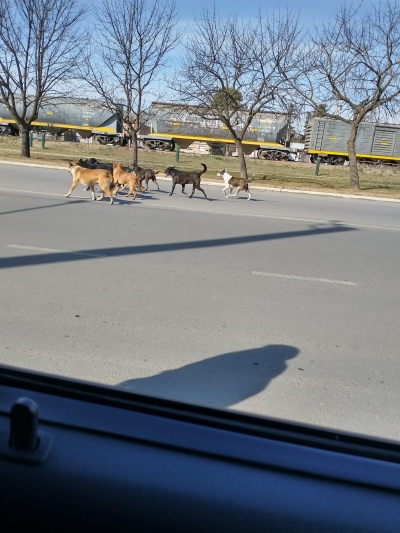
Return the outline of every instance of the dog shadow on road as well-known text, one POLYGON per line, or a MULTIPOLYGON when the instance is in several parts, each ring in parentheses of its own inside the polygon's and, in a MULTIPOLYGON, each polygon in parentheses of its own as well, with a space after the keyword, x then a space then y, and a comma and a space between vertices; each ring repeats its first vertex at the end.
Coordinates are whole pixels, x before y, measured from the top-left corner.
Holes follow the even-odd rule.
POLYGON ((285 345, 269 345, 259 348, 222 354, 175 369, 165 371, 150 377, 127 380, 121 383, 117 387, 129 392, 154 396, 211 407, 224 408, 234 405, 264 390, 273 379, 283 373, 287 366, 285 362, 299 355, 299 350, 293 346, 285 345))

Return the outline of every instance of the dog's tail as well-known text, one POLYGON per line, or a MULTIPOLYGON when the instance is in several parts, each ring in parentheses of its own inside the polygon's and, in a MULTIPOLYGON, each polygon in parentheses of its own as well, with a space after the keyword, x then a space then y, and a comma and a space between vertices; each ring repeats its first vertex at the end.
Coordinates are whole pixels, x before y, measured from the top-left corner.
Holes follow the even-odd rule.
POLYGON ((207 170, 207 166, 205 164, 201 163, 201 164, 203 167, 203 171, 200 172, 199 175, 200 176, 206 172, 207 170))
POLYGON ((254 172, 251 179, 248 178, 247 181, 248 183, 252 182, 255 178, 255 175, 254 172))

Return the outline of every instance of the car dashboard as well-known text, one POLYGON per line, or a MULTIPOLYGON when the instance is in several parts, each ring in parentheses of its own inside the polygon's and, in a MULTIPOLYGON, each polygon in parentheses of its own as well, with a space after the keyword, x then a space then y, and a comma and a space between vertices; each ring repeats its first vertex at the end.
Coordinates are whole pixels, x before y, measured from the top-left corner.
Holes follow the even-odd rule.
POLYGON ((0 480, 1 521, 3 532, 42 528, 59 532, 95 529, 99 531, 248 532, 400 532, 400 445, 396 442, 375 439, 229 411, 222 411, 129 393, 117 389, 40 374, 3 366, 0 370, 0 480))

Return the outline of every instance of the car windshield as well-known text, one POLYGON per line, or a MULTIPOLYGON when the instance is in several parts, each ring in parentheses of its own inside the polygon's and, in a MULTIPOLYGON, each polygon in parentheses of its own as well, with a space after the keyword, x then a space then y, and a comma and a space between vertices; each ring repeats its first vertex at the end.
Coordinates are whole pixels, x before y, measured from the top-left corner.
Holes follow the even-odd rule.
MULTIPOLYGON (((32 70, 25 74, 31 81, 29 103, 14 75, 24 57, 14 40, 17 59, 4 63, 13 31, 6 16, 0 22, 0 57, 5 66, 0 78, 0 170, 1 364, 103 385, 155 397, 394 440, 400 435, 400 407, 398 350, 400 218, 398 164, 400 160, 397 90, 378 87, 379 98, 360 106, 374 90, 363 70, 366 62, 353 52, 364 40, 354 27, 351 47, 339 23, 348 20, 341 2, 332 2, 333 20, 324 20, 321 5, 304 0, 301 12, 290 10, 284 15, 270 8, 271 19, 256 14, 258 3, 206 2, 205 9, 179 1, 161 3, 143 0, 143 6, 157 6, 155 18, 170 30, 161 36, 160 26, 151 25, 158 55, 146 80, 136 72, 127 94, 117 82, 115 55, 109 55, 116 41, 99 42, 83 3, 73 2, 79 31, 92 40, 73 50, 64 43, 65 55, 54 60, 68 75, 65 80, 52 73, 57 94, 45 84, 36 115, 32 70), (257 34, 260 56, 237 58, 253 45, 246 24, 257 34), (220 33, 203 34, 195 29, 213 28, 226 28, 225 41, 220 33), (270 48, 280 42, 280 62, 270 48), (336 52, 326 39, 336 37, 336 52), (327 56, 337 67, 328 70, 327 56), (236 17, 225 12, 234 5, 236 17), (393 115, 382 115, 385 105, 393 115), (283 39, 273 40, 273 30, 283 39), (329 84, 335 78, 335 93, 329 84)), ((103 12, 103 26, 132 5, 115 2, 115 12, 103 12)), ((400 37, 389 32, 391 12, 385 12, 384 32, 392 44, 400 37)), ((396 88, 400 79, 398 57, 391 59, 396 88)), ((374 17, 368 6, 354 17, 374 17)), ((130 72, 131 64, 119 56, 122 66, 130 72)), ((17 6, 14 15, 25 21, 17 6)))

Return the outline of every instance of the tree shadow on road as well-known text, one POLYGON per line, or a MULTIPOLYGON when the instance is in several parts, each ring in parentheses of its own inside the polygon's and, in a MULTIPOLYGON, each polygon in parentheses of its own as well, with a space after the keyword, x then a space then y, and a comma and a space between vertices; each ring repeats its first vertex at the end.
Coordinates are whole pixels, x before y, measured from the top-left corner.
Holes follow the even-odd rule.
POLYGON ((326 235, 351 231, 355 231, 355 228, 338 224, 317 225, 317 224, 305 229, 282 232, 247 235, 188 241, 138 245, 119 247, 111 247, 80 250, 75 250, 71 253, 59 252, 58 251, 38 254, 29 254, 22 256, 17 256, 0 258, 0 268, 7 268, 26 267, 32 265, 48 264, 53 263, 88 260, 92 260, 97 257, 116 257, 129 256, 139 254, 148 254, 168 252, 178 252, 182 250, 198 249, 211 249, 217 247, 245 244, 266 242, 281 239, 285 239, 312 236, 326 235))

